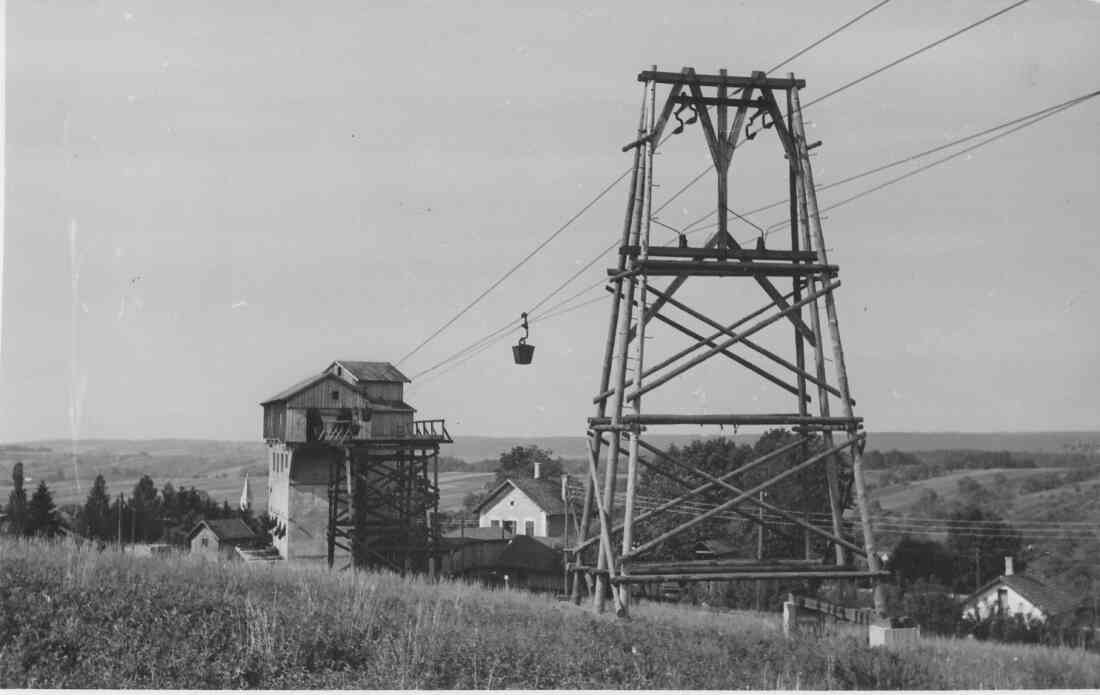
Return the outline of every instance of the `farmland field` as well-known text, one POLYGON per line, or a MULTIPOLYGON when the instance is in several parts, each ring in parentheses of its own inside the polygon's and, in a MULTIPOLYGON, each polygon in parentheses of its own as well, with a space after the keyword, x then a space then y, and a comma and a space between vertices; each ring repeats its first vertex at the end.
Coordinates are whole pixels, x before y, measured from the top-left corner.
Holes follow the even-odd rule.
POLYGON ((983 485, 988 485, 998 474, 1002 474, 1010 481, 1029 477, 1045 473, 1059 473, 1068 469, 1057 467, 1045 467, 1043 468, 1001 468, 957 471, 944 475, 917 481, 887 486, 875 490, 870 494, 887 510, 901 510, 907 508, 917 501, 923 490, 933 490, 941 499, 950 500, 956 496, 959 481, 968 477, 983 485))
POLYGON ((870 648, 853 636, 783 638, 776 614, 709 612, 642 603, 628 622, 543 596, 514 591, 492 591, 453 581, 434 582, 384 573, 335 573, 314 568, 281 565, 269 567, 207 562, 191 557, 146 559, 66 545, 0 540, 0 688, 415 688, 884 689, 1100 688, 1100 655, 1073 650, 933 639, 894 652, 870 648))

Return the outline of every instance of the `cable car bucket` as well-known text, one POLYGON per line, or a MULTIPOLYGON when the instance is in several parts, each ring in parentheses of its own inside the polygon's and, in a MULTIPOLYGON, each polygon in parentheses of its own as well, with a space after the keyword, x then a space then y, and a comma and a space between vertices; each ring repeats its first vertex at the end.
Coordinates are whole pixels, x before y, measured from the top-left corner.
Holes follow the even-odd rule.
POLYGON ((518 343, 512 347, 513 355, 515 364, 522 365, 531 364, 535 347, 536 346, 527 344, 527 340, 529 337, 528 313, 522 312, 522 327, 525 331, 525 335, 519 339, 518 343))

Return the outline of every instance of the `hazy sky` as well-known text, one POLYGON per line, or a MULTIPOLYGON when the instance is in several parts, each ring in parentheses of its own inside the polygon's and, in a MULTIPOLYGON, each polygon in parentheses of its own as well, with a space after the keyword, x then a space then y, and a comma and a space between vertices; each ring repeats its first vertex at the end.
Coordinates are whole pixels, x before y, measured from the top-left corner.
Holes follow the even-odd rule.
MULTIPOLYGON (((367 2, 9 2, 7 22, 6 204, 0 392, 0 441, 58 437, 260 437, 259 401, 338 358, 396 361, 580 208, 630 163, 619 147, 633 138, 641 89, 635 74, 648 66, 739 74, 769 67, 872 4, 869 0, 687 3, 625 2, 604 6, 450 2, 410 5, 367 2)), ((1100 426, 1100 305, 1097 206, 1100 99, 829 214, 824 229, 841 274, 840 319, 857 408, 871 430, 1095 429, 1100 426)), ((807 111, 812 138, 825 141, 813 162, 821 184, 1098 88, 1100 5, 1086 0, 1035 0, 993 22, 807 111)), ((424 417, 447 417, 454 435, 583 434, 602 358, 607 302, 535 326, 536 364, 516 368, 506 342, 444 375, 412 384, 407 397, 424 417)), ((808 82, 805 101, 1008 4, 1008 0, 897 0, 788 67, 808 82)), ((401 368, 412 376, 530 307, 618 235, 626 193, 617 189, 524 269, 401 368)), ((772 386, 709 366, 675 383, 650 410, 790 410, 772 386)), ((735 209, 751 209, 784 194, 783 160, 773 134, 767 132, 734 157, 730 202, 735 209)), ((657 163, 658 202, 707 163, 704 143, 695 129, 669 144, 657 163)), ((661 214, 672 225, 708 211, 714 184, 707 179, 661 214)), ((749 285, 737 285, 739 307, 755 308, 764 296, 749 285)), ((826 205, 888 176, 824 192, 826 205)), ((590 268, 575 288, 600 280, 611 258, 590 268)), ((659 357, 681 344, 657 337, 650 353, 659 357)))

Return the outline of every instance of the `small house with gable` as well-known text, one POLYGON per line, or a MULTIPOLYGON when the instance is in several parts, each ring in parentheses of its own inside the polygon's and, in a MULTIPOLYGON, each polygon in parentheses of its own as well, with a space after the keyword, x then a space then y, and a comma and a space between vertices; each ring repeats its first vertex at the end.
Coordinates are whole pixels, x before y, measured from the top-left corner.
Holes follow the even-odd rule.
POLYGON ((1005 562, 1005 573, 980 587, 966 599, 962 606, 963 617, 979 621, 998 616, 1023 616, 1029 623, 1046 622, 1058 616, 1073 612, 1078 602, 1058 588, 1030 575, 1013 573, 1012 557, 1006 557, 1005 562))
POLYGON ((492 490, 475 510, 479 520, 479 527, 500 527, 509 535, 521 535, 543 537, 561 537, 565 531, 566 510, 563 500, 567 482, 563 476, 560 481, 540 478, 537 465, 534 478, 508 478, 492 490))

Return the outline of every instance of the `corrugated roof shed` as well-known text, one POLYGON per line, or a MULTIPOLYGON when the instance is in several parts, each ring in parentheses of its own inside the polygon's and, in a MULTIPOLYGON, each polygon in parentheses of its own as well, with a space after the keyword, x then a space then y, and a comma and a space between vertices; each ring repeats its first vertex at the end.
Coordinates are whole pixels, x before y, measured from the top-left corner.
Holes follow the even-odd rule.
POLYGON ((387 362, 354 361, 350 360, 337 360, 336 362, 350 372, 359 380, 365 381, 398 382, 409 383, 412 381, 402 373, 393 365, 387 362))

